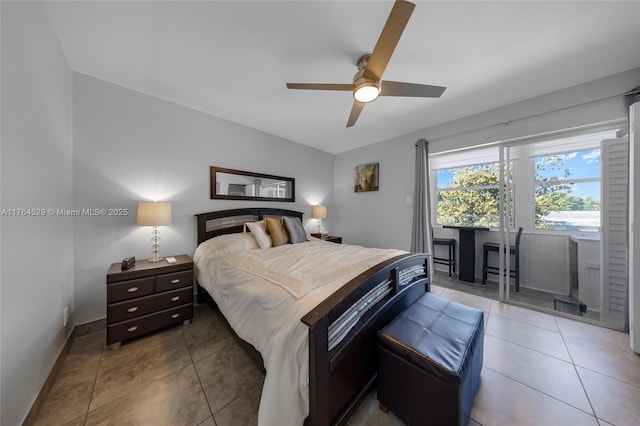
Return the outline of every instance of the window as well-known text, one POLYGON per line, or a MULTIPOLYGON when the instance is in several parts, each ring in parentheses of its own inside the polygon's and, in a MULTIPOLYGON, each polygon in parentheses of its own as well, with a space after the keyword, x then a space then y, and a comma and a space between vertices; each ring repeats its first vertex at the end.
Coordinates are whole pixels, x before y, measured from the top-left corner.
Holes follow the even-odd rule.
POLYGON ((604 140, 615 138, 616 130, 610 130, 532 143, 526 146, 534 176, 532 190, 534 199, 533 208, 533 229, 559 231, 600 232, 601 212, 600 204, 602 187, 601 178, 601 147, 604 140))
MULTIPOLYGON (((497 146, 491 146, 438 155, 430 156, 432 191, 437 199, 432 214, 437 225, 485 227, 498 227, 500 219, 499 212, 499 151, 497 146)), ((513 213, 513 203, 510 209, 513 213)))
MULTIPOLYGON (((513 228, 515 222, 527 228, 549 231, 577 231, 600 232, 601 164, 601 144, 603 140, 615 138, 616 130, 609 130, 567 137, 516 143, 509 147, 510 204, 509 209, 510 224, 513 228)), ((432 155, 430 159, 432 191, 435 197, 433 216, 437 225, 491 227, 499 227, 499 146, 491 146, 432 155)))
POLYGON ((535 229, 592 231, 599 232, 600 228, 600 196, 601 188, 600 175, 600 148, 559 154, 553 154, 534 157, 535 179, 534 191, 535 195, 535 229))
POLYGON ((436 220, 439 225, 473 226, 480 227, 497 227, 499 223, 499 162, 437 170, 436 175, 437 198, 436 205, 436 220))

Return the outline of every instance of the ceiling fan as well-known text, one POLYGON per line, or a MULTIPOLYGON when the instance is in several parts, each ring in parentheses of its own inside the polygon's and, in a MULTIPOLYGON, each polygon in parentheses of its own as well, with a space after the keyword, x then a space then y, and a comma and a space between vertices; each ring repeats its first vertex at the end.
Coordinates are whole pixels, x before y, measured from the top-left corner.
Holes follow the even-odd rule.
POLYGON ((352 127, 356 122, 366 103, 374 100, 379 96, 426 97, 440 98, 446 87, 382 80, 382 76, 387 65, 415 7, 413 3, 402 0, 396 0, 372 53, 363 55, 357 60, 358 72, 354 75, 352 84, 338 84, 286 83, 288 89, 353 91, 354 102, 346 127, 352 127))

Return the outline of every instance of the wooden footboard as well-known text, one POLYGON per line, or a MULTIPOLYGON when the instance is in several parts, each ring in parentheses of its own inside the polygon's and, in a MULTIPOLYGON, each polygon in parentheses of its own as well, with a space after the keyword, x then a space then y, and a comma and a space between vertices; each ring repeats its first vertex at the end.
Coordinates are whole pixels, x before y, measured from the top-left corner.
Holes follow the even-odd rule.
POLYGON ((377 373, 377 334, 379 330, 426 292, 430 290, 430 280, 428 276, 428 259, 426 254, 407 254, 388 260, 365 272, 345 285, 301 319, 309 328, 309 358, 310 412, 306 423, 310 425, 323 425, 344 424, 373 386, 377 373))

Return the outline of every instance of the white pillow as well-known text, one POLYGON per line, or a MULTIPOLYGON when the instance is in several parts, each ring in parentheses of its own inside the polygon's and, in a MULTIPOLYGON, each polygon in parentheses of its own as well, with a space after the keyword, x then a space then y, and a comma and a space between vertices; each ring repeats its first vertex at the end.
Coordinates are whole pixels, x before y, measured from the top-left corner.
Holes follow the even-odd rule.
POLYGON ((258 243, 252 235, 247 233, 235 233, 222 235, 212 238, 200 244, 197 248, 194 254, 194 262, 198 262, 201 257, 210 256, 215 256, 223 254, 258 248, 258 243))
POLYGON ((251 234, 239 233, 232 234, 225 234, 210 239, 206 242, 213 251, 217 254, 229 253, 252 249, 258 248, 257 242, 251 234))
POLYGON ((245 226, 248 227, 251 233, 257 242, 260 248, 264 249, 271 248, 272 244, 270 236, 266 233, 266 224, 264 220, 260 221, 254 222, 249 222, 245 223, 245 226))

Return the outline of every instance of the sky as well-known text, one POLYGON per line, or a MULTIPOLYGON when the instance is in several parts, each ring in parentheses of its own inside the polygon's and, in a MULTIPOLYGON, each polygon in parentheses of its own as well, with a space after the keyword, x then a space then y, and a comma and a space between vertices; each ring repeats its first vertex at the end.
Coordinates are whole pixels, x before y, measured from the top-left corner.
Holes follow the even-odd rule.
MULTIPOLYGON (((571 175, 566 179, 599 178, 601 173, 601 160, 600 149, 597 150, 588 150, 561 155, 566 162, 561 168, 548 169, 540 172, 540 176, 544 178, 550 178, 555 177, 562 178, 565 169, 569 170, 571 175)), ((600 182, 581 182, 574 185, 574 191, 570 194, 582 197, 589 196, 600 201, 600 182)), ((545 157, 536 157, 536 162, 545 157)))
MULTIPOLYGON (((561 169, 547 169, 539 173, 542 178, 563 177, 565 168, 569 170, 570 174, 567 179, 588 179, 601 177, 601 154, 599 147, 602 141, 616 138, 618 129, 609 129, 591 133, 582 134, 547 141, 533 142, 530 146, 535 150, 542 150, 542 152, 567 151, 584 147, 591 147, 581 151, 560 154, 566 162, 561 169)), ((573 185, 573 195, 583 197, 590 196, 597 200, 601 199, 600 182, 578 182, 573 185)), ((438 187, 446 187, 451 185, 453 178, 453 173, 449 173, 445 170, 437 170, 437 181, 438 187)), ((536 161, 544 157, 535 157, 536 161)))

